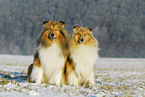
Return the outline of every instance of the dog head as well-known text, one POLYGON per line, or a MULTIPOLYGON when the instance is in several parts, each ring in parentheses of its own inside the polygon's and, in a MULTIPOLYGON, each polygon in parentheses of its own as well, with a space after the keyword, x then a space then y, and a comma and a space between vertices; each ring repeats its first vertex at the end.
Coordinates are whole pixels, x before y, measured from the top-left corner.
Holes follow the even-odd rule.
POLYGON ((43 36, 44 37, 49 40, 53 40, 52 41, 58 38, 60 34, 62 29, 64 29, 65 23, 63 21, 55 22, 48 21, 44 21, 43 24, 44 27, 43 36))
POLYGON ((45 46, 47 46, 51 45, 52 42, 54 42, 60 38, 60 36, 64 36, 63 29, 64 31, 65 23, 62 21, 56 22, 48 21, 44 21, 43 24, 44 29, 43 27, 43 33, 41 35, 39 41, 38 39, 38 44, 40 40, 40 43, 45 46))
POLYGON ((87 28, 76 26, 74 26, 73 31, 73 36, 75 40, 77 43, 82 44, 86 43, 92 39, 92 35, 93 29, 91 28, 87 28))

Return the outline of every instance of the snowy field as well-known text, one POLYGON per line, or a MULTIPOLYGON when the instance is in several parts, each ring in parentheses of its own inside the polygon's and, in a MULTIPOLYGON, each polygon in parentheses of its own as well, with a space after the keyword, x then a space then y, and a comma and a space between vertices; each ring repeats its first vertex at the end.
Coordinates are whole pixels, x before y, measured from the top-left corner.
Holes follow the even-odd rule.
POLYGON ((86 88, 85 87, 77 86, 68 86, 70 85, 57 86, 45 84, 37 85, 34 83, 30 83, 24 82, 26 77, 27 68, 29 64, 33 63, 33 57, 31 56, 20 56, 4 55, 0 55, 0 97, 81 97, 85 96, 94 97, 123 97, 145 97, 145 59, 141 59, 121 58, 101 58, 97 61, 96 65, 95 76, 95 86, 86 88))

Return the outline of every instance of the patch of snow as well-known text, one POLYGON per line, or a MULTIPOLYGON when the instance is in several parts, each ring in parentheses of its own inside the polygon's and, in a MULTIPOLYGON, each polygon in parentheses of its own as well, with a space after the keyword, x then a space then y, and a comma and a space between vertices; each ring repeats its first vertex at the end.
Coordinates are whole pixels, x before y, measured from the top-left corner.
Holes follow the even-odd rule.
POLYGON ((36 95, 34 96, 39 95, 39 93, 35 91, 28 91, 28 93, 26 94, 31 95, 36 95))
POLYGON ((46 83, 38 85, 34 83, 32 83, 24 82, 25 79, 28 66, 33 62, 33 57, 31 56, 5 55, 0 55, 0 97, 34 97, 32 96, 41 97, 82 97, 86 96, 93 97, 101 97, 105 96, 109 97, 116 96, 127 96, 144 97, 145 95, 145 66, 145 59, 124 58, 100 58, 97 63, 96 65, 95 74, 95 85, 90 87, 86 88, 82 86, 71 86, 67 85, 57 86, 46 84, 46 83), (10 81, 11 82, 5 83, 3 86, 3 78, 10 81))

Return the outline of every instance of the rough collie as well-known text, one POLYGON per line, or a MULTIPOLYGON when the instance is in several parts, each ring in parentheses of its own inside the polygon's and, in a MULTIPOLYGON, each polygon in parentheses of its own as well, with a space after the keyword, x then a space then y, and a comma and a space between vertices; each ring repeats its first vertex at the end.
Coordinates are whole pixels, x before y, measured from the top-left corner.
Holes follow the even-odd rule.
POLYGON ((94 38, 92 34, 93 30, 91 28, 87 28, 76 26, 75 26, 73 30, 73 34, 71 39, 70 42, 69 46, 70 54, 67 60, 66 70, 67 84, 72 85, 94 85, 94 66, 98 57, 98 41, 94 38))
POLYGON ((27 76, 27 81, 34 82, 38 84, 42 83, 46 83, 58 85, 65 84, 65 77, 64 73, 66 58, 67 60, 68 46, 69 38, 67 33, 64 28, 65 24, 63 21, 57 22, 48 21, 44 21, 43 25, 44 27, 42 34, 40 35, 39 42, 39 46, 37 51, 35 55, 34 56, 34 60, 33 64, 30 65, 28 69, 27 76))

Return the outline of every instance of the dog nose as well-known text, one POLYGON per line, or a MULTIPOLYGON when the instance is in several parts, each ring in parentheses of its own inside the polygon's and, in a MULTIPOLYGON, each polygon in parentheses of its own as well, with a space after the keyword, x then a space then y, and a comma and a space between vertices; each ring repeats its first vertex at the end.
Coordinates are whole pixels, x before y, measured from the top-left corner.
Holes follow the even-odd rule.
POLYGON ((52 34, 49 36, 54 37, 54 33, 50 33, 52 34))
POLYGON ((84 41, 83 37, 80 41, 83 43, 84 41))

